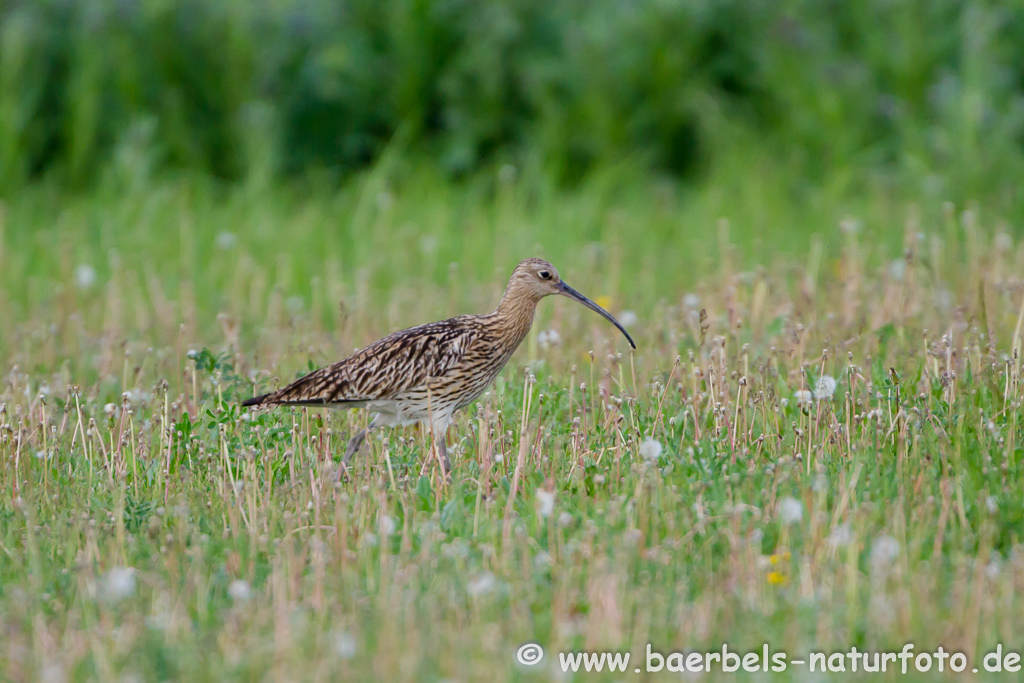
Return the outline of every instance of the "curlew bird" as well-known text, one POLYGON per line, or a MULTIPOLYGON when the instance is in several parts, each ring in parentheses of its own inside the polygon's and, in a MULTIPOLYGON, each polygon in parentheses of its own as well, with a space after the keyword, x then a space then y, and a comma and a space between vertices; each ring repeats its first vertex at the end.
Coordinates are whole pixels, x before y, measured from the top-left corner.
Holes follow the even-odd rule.
POLYGON ((530 330, 538 301, 549 295, 565 295, 602 315, 621 331, 634 349, 635 343, 619 322, 607 311, 562 281, 553 265, 539 258, 530 258, 518 263, 495 311, 481 315, 464 315, 395 332, 340 361, 311 373, 277 391, 245 400, 243 406, 287 405, 365 408, 375 415, 369 425, 349 440, 343 462, 346 467, 365 439, 368 431, 380 426, 405 425, 420 422, 431 428, 446 473, 450 470, 445 441, 446 430, 456 411, 472 403, 492 382, 530 330))

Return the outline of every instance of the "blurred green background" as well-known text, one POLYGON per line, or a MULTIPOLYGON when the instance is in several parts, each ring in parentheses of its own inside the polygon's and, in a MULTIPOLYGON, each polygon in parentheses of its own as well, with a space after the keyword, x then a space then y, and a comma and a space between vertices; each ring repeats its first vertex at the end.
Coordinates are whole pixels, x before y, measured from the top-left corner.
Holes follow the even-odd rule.
MULTIPOLYGON (((0 301, 18 322, 39 313, 84 268, 103 282, 136 287, 133 267, 173 293, 183 281, 200 293, 196 317, 213 328, 228 292, 259 276, 284 297, 299 297, 328 320, 344 292, 370 291, 361 301, 382 301, 398 284, 448 286, 453 262, 474 282, 500 285, 513 263, 526 255, 545 255, 592 292, 629 299, 638 311, 682 293, 724 261, 743 269, 782 260, 826 269, 846 218, 868 235, 869 259, 884 266, 904 253, 907 233, 938 228, 947 240, 965 239, 946 226, 969 207, 983 230, 1018 232, 1024 205, 1024 5, 968 0, 761 1, 371 0, 0 0, 0 301), (232 271, 226 248, 236 244, 252 268, 232 271), (333 278, 338 286, 317 301, 317 289, 333 278)), ((494 302, 493 286, 482 295, 394 313, 395 325, 494 302)))
POLYGON ((1018 210, 1024 124, 1024 8, 1018 3, 947 0, 782 1, 744 0, 633 1, 305 0, 4 0, 0 5, 0 187, 6 195, 41 177, 78 189, 110 175, 192 170, 232 182, 260 175, 286 179, 324 173, 332 183, 374 163, 390 145, 430 162, 452 179, 505 163, 543 171, 559 184, 572 184, 605 166, 628 160, 650 173, 700 185, 717 165, 754 152, 778 158, 804 181, 819 182, 823 175, 871 170, 910 191, 956 200, 993 196, 1018 210))

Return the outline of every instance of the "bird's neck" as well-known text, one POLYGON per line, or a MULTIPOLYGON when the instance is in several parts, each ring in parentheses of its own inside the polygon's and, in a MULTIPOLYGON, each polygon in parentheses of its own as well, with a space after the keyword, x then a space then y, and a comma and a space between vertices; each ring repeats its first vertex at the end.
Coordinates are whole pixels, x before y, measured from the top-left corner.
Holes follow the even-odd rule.
POLYGON ((514 291, 506 291, 496 310, 492 314, 495 324, 503 329, 516 347, 526 336, 532 325, 537 303, 533 298, 514 291))

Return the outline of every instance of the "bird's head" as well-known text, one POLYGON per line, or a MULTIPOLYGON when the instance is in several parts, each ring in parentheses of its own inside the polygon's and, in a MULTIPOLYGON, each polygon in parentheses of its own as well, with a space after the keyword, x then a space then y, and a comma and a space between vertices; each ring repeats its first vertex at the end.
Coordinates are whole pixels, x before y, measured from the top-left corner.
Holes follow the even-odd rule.
POLYGON ((528 258, 518 264, 511 277, 506 290, 506 297, 510 296, 528 298, 535 303, 548 295, 563 295, 580 303, 603 316, 621 331, 635 350, 636 345, 624 328, 609 312, 562 281, 557 270, 551 263, 539 258, 528 258))

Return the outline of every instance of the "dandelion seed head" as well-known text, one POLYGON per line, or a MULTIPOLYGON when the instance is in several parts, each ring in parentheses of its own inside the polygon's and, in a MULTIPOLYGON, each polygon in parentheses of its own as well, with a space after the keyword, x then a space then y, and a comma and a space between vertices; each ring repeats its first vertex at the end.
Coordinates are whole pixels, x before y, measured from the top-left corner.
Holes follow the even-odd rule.
POLYGON ((542 489, 538 489, 536 493, 536 505, 538 513, 543 517, 549 517, 553 511, 555 502, 555 493, 542 489))
POLYGON ((555 329, 547 329, 540 332, 537 339, 539 346, 544 349, 554 346, 559 344, 561 340, 560 335, 555 329))
POLYGON ((1002 566, 1002 559, 999 553, 994 551, 991 556, 989 561, 986 566, 986 574, 989 579, 997 579, 1000 573, 1002 566))
POLYGON ((339 658, 345 660, 351 660, 356 654, 357 648, 357 644, 355 639, 352 635, 345 631, 335 632, 333 639, 333 650, 335 655, 339 658))
POLYGON ((485 571, 475 576, 469 580, 466 586, 466 589, 470 596, 476 597, 488 594, 494 590, 496 583, 495 576, 490 572, 485 571))
POLYGON ((652 438, 648 437, 640 444, 640 455, 647 461, 651 462, 657 460, 661 455, 663 448, 660 442, 652 438))
POLYGON ((227 231, 223 231, 218 234, 215 240, 215 244, 218 249, 225 251, 232 249, 237 244, 237 237, 233 232, 227 231))
POLYGON ((781 523, 787 526, 798 522, 802 520, 803 512, 803 504, 798 500, 792 497, 788 496, 781 499, 777 507, 777 511, 778 517, 781 523))
POLYGON ((420 239, 419 246, 421 252, 426 255, 432 255, 437 252, 438 244, 438 240, 435 236, 427 235, 420 239))
POLYGON ((240 602, 247 601, 251 596, 251 589, 250 585, 247 581, 240 579, 236 579, 229 584, 228 589, 228 595, 236 602, 240 602))
POLYGON ((870 559, 873 568, 884 571, 894 562, 899 555, 900 549, 900 543, 890 536, 884 534, 874 540, 871 551, 870 559))
POLYGON ((861 222, 852 218, 845 218, 840 223, 840 228, 843 233, 848 234, 855 234, 861 230, 861 222))
POLYGON ((132 596, 136 588, 136 579, 134 569, 127 567, 113 567, 104 577, 102 583, 102 595, 103 599, 109 602, 116 602, 132 596))
POLYGON ((836 379, 828 375, 823 375, 818 379, 813 396, 820 401, 823 400, 830 400, 835 392, 837 385, 836 379))
POLYGON ((853 533, 851 527, 847 522, 834 528, 829 536, 828 541, 830 547, 834 549, 847 546, 853 541, 853 533))
POLYGON ((906 261, 903 259, 896 259, 889 263, 888 271, 890 276, 891 277, 896 280, 903 280, 906 268, 906 261))
POLYGON ((504 185, 508 185, 514 182, 518 173, 517 168, 511 164, 503 164, 498 171, 498 181, 504 185))
POLYGON ((63 683, 68 680, 67 675, 60 663, 54 661, 50 661, 43 664, 42 668, 39 675, 39 679, 40 683, 63 683))
POLYGON ((96 283, 97 277, 95 269, 90 264, 80 264, 75 270, 75 283, 78 288, 84 290, 90 289, 96 283))

